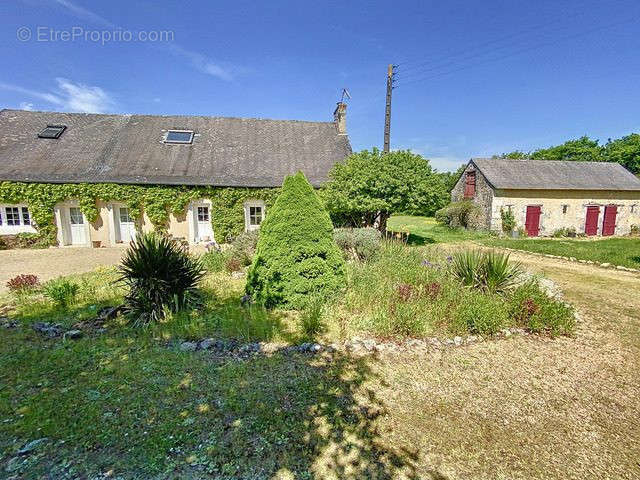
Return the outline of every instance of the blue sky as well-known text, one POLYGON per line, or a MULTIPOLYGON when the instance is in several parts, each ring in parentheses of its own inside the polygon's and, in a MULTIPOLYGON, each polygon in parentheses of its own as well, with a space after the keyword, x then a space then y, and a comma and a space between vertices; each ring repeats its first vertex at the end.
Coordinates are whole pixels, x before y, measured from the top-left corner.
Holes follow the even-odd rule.
POLYGON ((0 3, 0 59, 0 107, 43 110, 227 116, 329 121, 343 86, 349 88, 348 129, 354 150, 382 145, 386 64, 398 62, 397 87, 393 93, 391 148, 409 148, 429 158, 439 170, 452 170, 470 157, 547 146, 586 134, 602 140, 640 131, 640 3, 636 0, 525 0, 469 0, 385 2, 219 1, 163 1, 13 0, 0 3), (142 41, 138 32, 160 39, 142 41))

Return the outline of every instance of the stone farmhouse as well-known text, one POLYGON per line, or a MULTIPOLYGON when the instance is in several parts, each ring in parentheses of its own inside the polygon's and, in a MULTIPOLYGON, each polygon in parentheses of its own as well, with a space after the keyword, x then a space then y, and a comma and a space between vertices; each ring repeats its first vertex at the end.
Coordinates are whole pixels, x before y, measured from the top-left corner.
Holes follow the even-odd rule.
POLYGON ((481 227, 498 232, 502 231, 502 209, 513 211, 517 226, 526 230, 528 237, 549 236, 559 229, 572 228, 579 234, 608 236, 629 234, 633 226, 640 226, 640 180, 618 163, 593 162, 496 159, 479 158, 470 160, 451 194, 453 200, 471 199, 482 208, 481 227))
POLYGON ((242 231, 258 228, 274 195, 286 175, 302 171, 315 187, 324 184, 331 167, 352 153, 346 130, 346 105, 340 102, 335 110, 333 122, 320 122, 192 116, 115 115, 0 110, 0 128, 3 133, 0 143, 0 236, 50 229, 52 241, 60 246, 111 246, 129 242, 139 232, 154 229, 152 207, 156 209, 155 217, 163 218, 157 209, 169 209, 164 205, 152 205, 156 186, 174 189, 177 198, 190 198, 184 208, 168 212, 164 227, 169 234, 193 244, 225 239, 242 231))

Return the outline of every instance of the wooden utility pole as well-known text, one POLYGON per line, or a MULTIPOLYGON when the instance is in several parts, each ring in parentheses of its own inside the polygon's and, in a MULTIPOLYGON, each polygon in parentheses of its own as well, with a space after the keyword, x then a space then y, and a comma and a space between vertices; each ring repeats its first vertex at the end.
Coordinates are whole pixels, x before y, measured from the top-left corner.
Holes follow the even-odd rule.
POLYGON ((390 147, 390 132, 391 110, 391 104, 394 75, 394 64, 388 64, 387 80, 386 101, 385 116, 384 137, 384 141, 383 152, 388 154, 390 147))

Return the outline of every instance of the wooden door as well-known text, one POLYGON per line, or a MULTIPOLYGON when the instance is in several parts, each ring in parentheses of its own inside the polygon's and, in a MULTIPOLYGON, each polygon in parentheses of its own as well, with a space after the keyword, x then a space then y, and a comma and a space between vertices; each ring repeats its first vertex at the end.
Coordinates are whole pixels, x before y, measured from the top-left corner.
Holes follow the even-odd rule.
POLYGON ((597 235, 598 231, 598 227, 599 215, 600 207, 596 206, 588 206, 586 211, 585 230, 585 234, 590 236, 597 235))
POLYGON ((539 234, 540 221, 541 211, 541 206, 527 206, 525 227, 528 237, 537 237, 539 234))
POLYGON ((73 245, 84 245, 86 242, 85 230, 84 217, 79 207, 69 207, 70 233, 71 241, 69 242, 73 245))
POLYGON ((604 215, 602 233, 603 236, 610 236, 615 234, 615 230, 617 213, 617 205, 607 205, 604 210, 604 215))

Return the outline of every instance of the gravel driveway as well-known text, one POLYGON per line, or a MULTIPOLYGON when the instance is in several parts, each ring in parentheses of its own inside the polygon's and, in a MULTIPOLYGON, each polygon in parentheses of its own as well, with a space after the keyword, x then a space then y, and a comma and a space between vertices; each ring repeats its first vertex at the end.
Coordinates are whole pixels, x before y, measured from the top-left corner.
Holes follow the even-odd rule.
POLYGON ((116 265, 125 251, 125 247, 97 248, 64 248, 34 249, 16 249, 0 251, 0 292, 6 291, 6 284, 8 280, 20 274, 35 274, 43 281, 63 275, 90 271, 100 265, 116 265))

